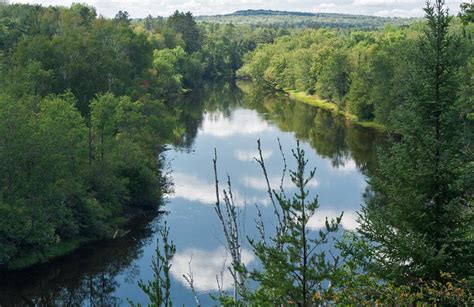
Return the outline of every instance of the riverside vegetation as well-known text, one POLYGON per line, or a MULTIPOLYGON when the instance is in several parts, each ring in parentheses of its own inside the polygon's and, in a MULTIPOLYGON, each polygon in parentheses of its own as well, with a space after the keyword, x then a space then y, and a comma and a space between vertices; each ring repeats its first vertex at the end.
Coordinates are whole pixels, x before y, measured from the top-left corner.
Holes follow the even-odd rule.
MULTIPOLYGON (((471 28, 456 31, 452 29, 453 21, 441 0, 425 5, 426 22, 418 25, 418 34, 408 39, 403 32, 387 34, 399 36, 399 53, 381 53, 395 62, 383 61, 389 79, 378 80, 371 72, 372 64, 349 73, 349 62, 344 50, 344 40, 351 37, 324 30, 302 32, 299 36, 278 38, 274 44, 261 46, 249 56, 241 72, 270 87, 296 87, 333 100, 342 108, 346 107, 361 112, 358 116, 385 122, 390 131, 388 149, 379 151, 377 170, 369 175, 369 187, 356 232, 346 232, 343 240, 336 237, 342 216, 326 221, 325 227, 316 233, 308 229, 309 218, 318 213, 318 199, 308 200, 308 184, 316 172, 305 170, 308 162, 300 145, 292 152, 298 166, 289 175, 298 191, 289 199, 283 191, 285 165, 280 190, 271 188, 259 140, 257 162, 261 166, 276 220, 276 228, 268 232, 259 213, 255 223, 261 239, 247 238, 248 244, 260 262, 259 269, 247 268, 241 260, 243 242, 239 228, 238 208, 234 202, 230 177, 227 189, 220 191, 216 168, 217 157, 213 160, 216 177, 216 212, 226 238, 226 246, 232 260, 229 269, 234 281, 233 293, 220 292, 216 299, 223 305, 239 306, 294 305, 299 306, 381 304, 421 305, 432 304, 469 306, 474 303, 473 181, 474 177, 472 143, 473 132, 472 71, 472 43, 468 32, 471 28), (391 103, 378 98, 396 92, 391 103), (399 56, 407 62, 403 65, 396 64, 399 56), (333 249, 320 249, 325 245, 331 245, 333 249), (384 95, 378 90, 386 85, 384 95), (322 65, 321 58, 330 61, 322 65), (307 67, 315 68, 309 74, 307 67), (365 84, 367 91, 359 90, 365 84), (327 52, 323 57, 318 51, 327 52), (355 86, 349 86, 354 79, 355 86)), ((356 48, 374 50, 365 59, 370 62, 382 52, 366 42, 356 48)), ((154 295, 153 305, 168 305, 169 295, 154 295)), ((464 23, 472 22, 472 5, 462 5, 467 15, 461 16, 464 23)), ((164 251, 177 248, 167 238, 168 228, 164 237, 164 251)), ((162 268, 166 273, 172 254, 164 253, 162 268)), ((184 276, 193 290, 192 270, 189 276, 184 276)))
MULTIPOLYGON (((349 118, 354 121, 369 121, 385 127, 389 138, 388 149, 379 151, 376 171, 368 173, 370 183, 356 233, 346 233, 344 240, 332 239, 340 230, 340 217, 326 222, 326 228, 316 234, 306 228, 310 217, 318 212, 318 200, 308 201, 307 184, 315 172, 307 173, 305 153, 299 146, 293 151, 298 167, 289 175, 298 192, 291 198, 269 186, 263 154, 258 158, 278 222, 275 230, 267 233, 257 218, 261 239, 248 242, 261 264, 261 270, 246 268, 241 262, 242 243, 230 181, 222 195, 216 178, 216 209, 232 259, 233 294, 223 292, 215 299, 226 305, 290 305, 307 306, 325 304, 473 304, 473 188, 474 184, 472 140, 474 128, 473 83, 472 4, 464 4, 460 18, 451 18, 441 0, 425 6, 426 20, 411 23, 409 27, 388 26, 378 31, 344 30, 307 30, 196 22, 191 14, 177 12, 168 18, 130 19, 127 12, 119 12, 114 19, 99 18, 92 6, 74 4, 70 8, 15 5, 0 7, 0 181, 0 267, 12 269, 31 265, 65 253, 88 241, 118 236, 128 219, 140 210, 157 209, 168 186, 161 173, 163 145, 186 142, 183 118, 190 115, 178 97, 201 86, 201 81, 234 76, 249 77, 267 90, 285 90, 349 118), (320 251, 322 245, 330 245, 339 252, 333 254, 320 251)), ((178 248, 167 238, 169 229, 163 229, 163 249, 158 248, 153 265, 155 280, 139 283, 154 306, 170 305, 170 261, 178 248)), ((191 271, 185 278, 194 292, 191 271)))
MULTIPOLYGON (((413 71, 420 42, 419 36, 426 31, 426 22, 412 22, 409 27, 395 27, 388 25, 381 31, 351 31, 322 29, 297 31, 293 35, 278 37, 274 43, 262 45, 246 56, 245 65, 239 71, 239 76, 248 77, 265 86, 288 92, 295 99, 340 113, 345 114, 351 119, 356 121, 369 122, 392 127, 392 121, 401 101, 406 100, 407 89, 412 86, 413 71)), ((449 20, 449 32, 456 41, 453 45, 453 53, 448 57, 456 61, 459 68, 453 78, 459 90, 457 99, 467 104, 473 93, 462 89, 470 89, 473 63, 472 24, 467 17, 449 20)))
POLYGON ((166 19, 150 17, 142 21, 132 21, 126 12, 119 12, 114 19, 99 18, 94 8, 86 5, 74 4, 70 8, 14 5, 0 7, 0 175, 0 268, 15 268, 27 266, 71 251, 85 242, 120 235, 120 229, 138 209, 157 209, 166 185, 160 174, 160 153, 166 143, 181 143, 186 129, 183 118, 189 115, 176 97, 197 87, 204 80, 231 76, 240 65, 242 55, 260 43, 271 42, 278 32, 273 30, 252 31, 248 28, 204 26, 197 25, 192 15, 178 12, 166 19))

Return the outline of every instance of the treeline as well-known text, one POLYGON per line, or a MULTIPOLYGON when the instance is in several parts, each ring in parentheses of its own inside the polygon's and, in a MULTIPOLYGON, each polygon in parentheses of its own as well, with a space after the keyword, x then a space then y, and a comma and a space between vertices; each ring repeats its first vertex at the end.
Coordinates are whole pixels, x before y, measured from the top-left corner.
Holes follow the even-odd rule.
POLYGON ((189 12, 185 13, 176 12, 168 18, 149 16, 143 19, 133 20, 132 27, 139 33, 147 33, 155 49, 168 50, 156 55, 156 61, 164 64, 160 68, 165 68, 164 62, 171 63, 179 63, 183 61, 168 61, 174 57, 170 53, 179 54, 183 48, 187 53, 192 53, 195 66, 194 71, 190 71, 188 76, 181 74, 184 67, 174 64, 175 71, 180 74, 185 85, 189 84, 197 75, 201 75, 208 79, 213 79, 223 77, 233 77, 235 73, 243 64, 243 56, 261 44, 273 43, 276 37, 290 33, 282 29, 278 30, 252 27, 245 25, 236 26, 231 24, 196 23, 189 12), (187 33, 185 36, 175 33, 187 33))
POLYGON ((204 22, 226 24, 249 25, 267 28, 281 29, 324 28, 347 29, 362 29, 369 30, 380 29, 388 24, 400 26, 410 24, 415 19, 393 17, 395 18, 389 18, 372 16, 326 13, 312 13, 264 10, 245 10, 235 12, 231 14, 210 16, 199 16, 197 19, 204 22))
POLYGON ((98 17, 95 8, 86 5, 74 4, 69 8, 26 5, 0 6, 0 268, 25 266, 71 250, 86 241, 120 235, 120 228, 136 208, 155 208, 160 204, 162 191, 165 187, 160 171, 160 153, 165 143, 189 142, 185 136, 187 129, 184 118, 188 116, 183 110, 186 106, 178 96, 184 92, 198 88, 204 80, 229 76, 241 65, 240 56, 258 44, 272 42, 278 33, 273 31, 252 32, 231 26, 198 26, 191 14, 178 12, 166 19, 150 18, 141 22, 132 21, 127 12, 120 12, 112 19, 98 17))
MULTIPOLYGON (((400 101, 405 99, 407 87, 411 81, 414 64, 414 54, 419 42, 418 36, 426 30, 426 23, 414 23, 408 28, 400 28, 388 26, 382 31, 340 31, 323 29, 302 31, 294 35, 280 37, 273 44, 261 45, 247 57, 244 67, 240 71, 240 76, 249 76, 257 82, 279 89, 291 89, 303 92, 332 102, 338 106, 340 110, 356 115, 360 121, 372 121, 388 125, 390 124, 392 113, 396 112, 400 101)), ((471 86, 473 60, 472 25, 462 25, 459 19, 455 19, 449 31, 457 33, 456 45, 452 51, 452 58, 463 66, 454 80, 462 90, 471 86)), ((470 92, 460 91, 458 99, 467 103, 471 96, 470 92)))

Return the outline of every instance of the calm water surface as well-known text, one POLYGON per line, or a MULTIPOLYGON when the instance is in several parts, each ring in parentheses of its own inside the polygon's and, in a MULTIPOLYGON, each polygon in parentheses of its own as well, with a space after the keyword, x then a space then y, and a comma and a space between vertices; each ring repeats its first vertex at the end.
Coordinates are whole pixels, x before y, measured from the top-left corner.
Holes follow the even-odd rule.
MULTIPOLYGON (((150 216, 138 219, 127 236, 115 240, 89 245, 70 255, 28 270, 0 275, 0 306, 29 305, 128 305, 127 298, 136 303, 147 304, 147 299, 137 285, 138 280, 148 281, 152 276, 150 265, 156 246, 157 230, 165 219, 171 229, 171 237, 177 247, 172 269, 172 292, 175 305, 195 305, 182 274, 187 274, 191 263, 196 288, 204 305, 212 305, 209 295, 217 290, 216 276, 224 272, 223 287, 230 291, 232 284, 225 268, 230 262, 222 243, 221 228, 214 211, 215 193, 212 159, 216 148, 218 155, 218 170, 220 183, 225 182, 227 174, 231 177, 234 195, 240 210, 241 230, 251 237, 256 235, 254 220, 256 216, 255 204, 259 205, 269 230, 274 223, 261 170, 253 159, 257 154, 257 139, 262 139, 262 149, 272 186, 278 188, 282 174, 283 163, 278 144, 279 138, 290 169, 296 165, 290 153, 300 139, 312 167, 317 167, 316 176, 309 184, 313 196, 318 194, 321 207, 310 223, 315 230, 324 225, 325 217, 336 217, 344 210, 342 226, 350 231, 357 227, 356 217, 367 185, 365 176, 374 166, 374 148, 378 138, 372 131, 352 126, 324 111, 299 103, 294 103, 282 96, 266 95, 249 84, 243 84, 238 88, 229 84, 208 86, 203 93, 196 93, 186 101, 190 106, 183 118, 190 124, 181 146, 171 147, 165 154, 174 187, 165 209, 169 213, 158 217, 150 216)), ((257 264, 248 246, 244 244, 243 261, 250 266, 257 264)), ((288 194, 295 191, 287 176, 283 186, 288 194)))

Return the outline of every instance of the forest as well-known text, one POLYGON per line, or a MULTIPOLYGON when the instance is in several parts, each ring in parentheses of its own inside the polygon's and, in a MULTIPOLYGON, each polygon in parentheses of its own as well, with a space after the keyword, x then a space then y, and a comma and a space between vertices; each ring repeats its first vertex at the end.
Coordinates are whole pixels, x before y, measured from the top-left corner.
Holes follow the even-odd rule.
MULTIPOLYGON (((101 242, 127 235, 128 223, 138 216, 163 213, 165 195, 172 194, 174 186, 165 170, 165 154, 170 146, 189 150, 206 113, 191 99, 204 88, 224 80, 238 86, 248 99, 239 102, 272 122, 283 131, 293 131, 298 141, 287 158, 278 139, 286 173, 288 158, 296 167, 287 171, 295 193, 288 196, 281 179, 280 190, 272 187, 260 138, 254 160, 264 176, 257 182, 268 195, 267 203, 273 211, 273 229, 267 230, 258 204, 255 222, 258 238, 244 235, 229 175, 226 187, 218 179, 219 157, 216 150, 208 169, 215 174, 215 201, 213 207, 224 238, 223 243, 230 257, 231 291, 221 290, 212 297, 216 304, 231 306, 296 306, 387 304, 416 305, 430 304, 468 306, 474 304, 474 150, 474 5, 463 2, 459 16, 450 15, 443 0, 434 0, 424 5, 425 19, 411 19, 251 10, 224 15, 194 17, 192 13, 176 11, 172 16, 132 19, 127 11, 119 11, 113 19, 100 16, 92 5, 74 4, 69 7, 12 4, 0 6, 0 272, 24 269, 69 253, 91 242, 101 242), (344 211, 334 218, 326 218, 318 232, 310 231, 310 221, 320 208, 318 197, 310 198, 315 171, 310 169, 303 141, 335 165, 344 164, 340 148, 349 147, 355 164, 368 182, 355 231, 343 230, 344 211), (246 265, 242 245, 248 246, 259 263, 258 269, 246 265), (384 144, 376 148, 372 141, 364 140, 366 129, 377 131, 384 144), (356 125, 355 129, 345 132, 345 126, 356 125), (283 99, 267 99, 274 93, 283 99)), ((160 237, 150 268, 154 278, 137 284, 153 306, 172 306, 171 274, 173 258, 179 249, 169 237, 173 230, 165 222, 158 232, 160 237)), ((189 274, 183 276, 199 306, 190 261, 189 274)), ((223 97, 213 97, 216 105, 227 103, 223 97)))
POLYGON ((160 152, 165 144, 181 142, 187 132, 182 117, 187 116, 176 97, 192 90, 205 80, 230 77, 241 64, 243 54, 260 44, 272 42, 278 31, 264 29, 253 31, 249 28, 217 25, 198 26, 190 13, 176 13, 165 20, 161 18, 149 18, 140 22, 131 20, 126 12, 119 12, 114 19, 98 17, 94 7, 75 3, 70 8, 23 5, 12 5, 0 8, 0 67, 1 71, 0 114, 1 165, 0 224, 0 267, 23 267, 59 255, 76 248, 85 242, 114 236, 133 213, 133 209, 150 209, 159 207, 162 194, 166 186, 160 175, 160 152))
MULTIPOLYGON (((384 125, 389 125, 400 101, 405 99, 406 89, 413 82, 411 73, 414 63, 419 34, 424 31, 424 23, 416 22, 405 28, 389 26, 380 31, 336 31, 324 29, 302 31, 290 36, 279 37, 273 44, 261 45, 254 51, 247 55, 244 67, 239 70, 239 76, 250 77, 260 83, 279 90, 292 90, 302 94, 317 102, 323 100, 331 102, 337 109, 355 116, 358 121, 371 121, 384 125)), ((459 20, 454 20, 449 31, 458 38, 453 47, 452 61, 456 61, 460 68, 456 77, 462 89, 467 89, 471 86, 473 59, 472 24, 464 24, 459 20)), ((459 91, 459 101, 467 106, 471 101, 472 91, 459 91)))
POLYGON ((311 13, 267 10, 245 10, 241 11, 237 11, 231 14, 208 16, 197 16, 197 20, 208 23, 244 25, 249 25, 258 27, 273 28, 299 29, 308 28, 323 28, 346 29, 355 29, 374 30, 383 28, 387 24, 398 26, 406 26, 417 19, 413 18, 403 18, 395 17, 389 18, 370 16, 323 13, 311 13))

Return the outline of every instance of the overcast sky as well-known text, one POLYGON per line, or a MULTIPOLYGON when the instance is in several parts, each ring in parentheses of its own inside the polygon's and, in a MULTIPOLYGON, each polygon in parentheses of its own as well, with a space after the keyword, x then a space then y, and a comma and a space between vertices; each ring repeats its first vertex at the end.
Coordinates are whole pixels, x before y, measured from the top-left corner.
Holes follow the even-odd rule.
MULTIPOLYGON (((91 4, 97 8, 99 14, 109 17, 113 16, 120 10, 127 10, 133 18, 144 17, 148 15, 157 16, 155 15, 165 16, 169 15, 176 10, 185 11, 190 11, 195 15, 208 15, 232 13, 237 10, 252 9, 265 9, 312 12, 342 13, 387 16, 418 17, 423 15, 422 8, 425 2, 424 0, 165 0, 62 0, 12 0, 9 2, 26 3, 36 3, 46 5, 69 5, 74 2, 79 2, 91 4)), ((452 13, 457 13, 461 2, 467 2, 471 0, 445 0, 452 13)))

